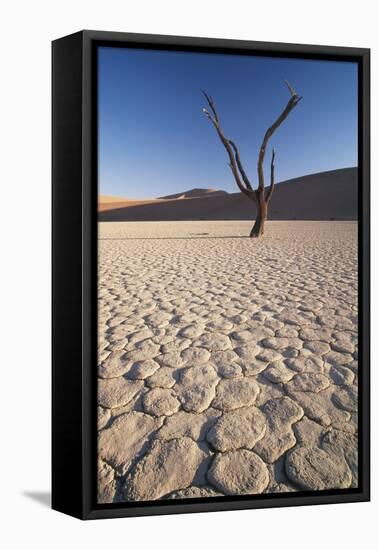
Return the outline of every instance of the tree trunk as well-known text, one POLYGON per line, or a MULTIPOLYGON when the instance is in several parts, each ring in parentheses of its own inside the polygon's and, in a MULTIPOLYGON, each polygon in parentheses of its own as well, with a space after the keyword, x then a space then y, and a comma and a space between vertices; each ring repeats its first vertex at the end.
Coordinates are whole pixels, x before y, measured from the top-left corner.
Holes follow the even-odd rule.
POLYGON ((264 235, 264 228, 265 222, 267 218, 267 210, 268 210, 266 201, 265 201, 264 197, 259 200, 258 205, 258 211, 255 223, 250 233, 250 237, 257 238, 264 235))

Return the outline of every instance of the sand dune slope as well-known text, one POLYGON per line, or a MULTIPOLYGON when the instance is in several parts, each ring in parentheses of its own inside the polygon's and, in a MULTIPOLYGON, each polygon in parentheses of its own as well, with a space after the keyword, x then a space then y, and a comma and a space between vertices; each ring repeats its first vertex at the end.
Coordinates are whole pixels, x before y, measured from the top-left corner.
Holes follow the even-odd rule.
POLYGON ((223 195, 227 195, 227 191, 218 190, 210 188, 205 189, 201 188, 195 188, 188 191, 183 192, 175 194, 164 196, 158 198, 165 199, 172 199, 193 198, 197 198, 206 196, 207 197, 211 197, 223 195))
MULTIPOLYGON (((357 220, 357 207, 358 175, 357 168, 347 168, 300 177, 277 184, 270 206, 269 218, 275 220, 289 220, 293 219, 316 220, 357 220)), ((99 221, 158 221, 193 220, 233 220, 254 219, 256 212, 255 204, 240 193, 226 194, 215 192, 197 196, 183 197, 184 193, 178 193, 177 198, 155 199, 135 201, 128 200, 122 201, 99 201, 99 221)))

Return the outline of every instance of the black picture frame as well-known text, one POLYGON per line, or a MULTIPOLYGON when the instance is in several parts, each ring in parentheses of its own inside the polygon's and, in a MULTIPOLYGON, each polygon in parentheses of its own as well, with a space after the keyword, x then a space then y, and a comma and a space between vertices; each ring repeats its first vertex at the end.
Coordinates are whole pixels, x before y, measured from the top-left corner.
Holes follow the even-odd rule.
POLYGON ((52 142, 53 217, 52 366, 52 508, 81 519, 89 519, 289 506, 368 501, 370 497, 370 196, 370 49, 185 37, 150 35, 85 30, 52 42, 52 88, 53 102, 52 142), (232 53, 242 55, 259 55, 331 60, 352 60, 359 64, 359 144, 358 148, 359 200, 359 443, 359 485, 357 489, 201 499, 190 499, 104 505, 96 504, 96 370, 97 232, 97 139, 96 52, 99 45, 205 52, 232 53))

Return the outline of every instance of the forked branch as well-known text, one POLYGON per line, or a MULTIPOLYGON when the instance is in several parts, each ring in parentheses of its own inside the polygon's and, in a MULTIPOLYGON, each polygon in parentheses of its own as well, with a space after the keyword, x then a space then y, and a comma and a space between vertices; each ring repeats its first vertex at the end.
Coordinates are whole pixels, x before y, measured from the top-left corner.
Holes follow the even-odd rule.
POLYGON ((271 137, 274 133, 300 101, 303 98, 297 94, 288 81, 284 81, 290 93, 290 98, 282 111, 274 122, 265 132, 258 156, 258 187, 255 191, 245 171, 242 163, 237 145, 231 140, 226 138, 221 128, 219 119, 215 104, 211 96, 203 91, 210 110, 204 108, 203 111, 214 126, 220 139, 226 150, 229 158, 229 165, 240 191, 257 203, 257 215, 255 223, 250 234, 251 237, 261 237, 264 233, 264 225, 268 215, 268 205, 274 192, 275 182, 275 150, 272 151, 270 170, 270 185, 266 191, 265 186, 263 165, 265 157, 267 145, 271 137))
POLYGON ((236 182, 241 192, 253 199, 256 200, 255 192, 252 187, 243 168, 238 150, 234 142, 226 138, 220 126, 218 114, 213 99, 206 92, 202 91, 202 92, 206 99, 212 113, 212 115, 207 109, 203 108, 204 113, 214 126, 219 137, 227 152, 229 159, 229 165, 230 167, 236 182))

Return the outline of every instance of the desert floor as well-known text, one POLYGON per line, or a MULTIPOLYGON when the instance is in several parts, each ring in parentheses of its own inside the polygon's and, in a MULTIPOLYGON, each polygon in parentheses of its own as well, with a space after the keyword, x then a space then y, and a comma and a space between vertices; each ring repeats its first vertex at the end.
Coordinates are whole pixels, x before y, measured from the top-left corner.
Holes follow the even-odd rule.
POLYGON ((302 491, 354 487, 357 483, 357 230, 356 222, 268 222, 263 240, 248 239, 252 221, 137 222, 101 223, 99 234, 99 316, 98 413, 99 439, 98 502, 302 491))

